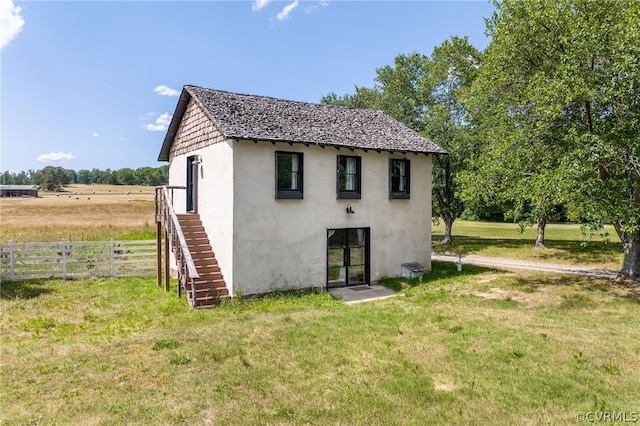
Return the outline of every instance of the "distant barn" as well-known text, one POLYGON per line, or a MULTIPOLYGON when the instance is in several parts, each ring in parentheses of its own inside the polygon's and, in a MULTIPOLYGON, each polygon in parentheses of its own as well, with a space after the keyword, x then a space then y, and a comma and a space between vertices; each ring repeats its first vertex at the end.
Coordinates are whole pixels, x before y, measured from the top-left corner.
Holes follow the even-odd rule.
POLYGON ((22 197, 26 196, 31 197, 38 197, 38 190, 36 186, 30 185, 0 185, 0 197, 22 197))

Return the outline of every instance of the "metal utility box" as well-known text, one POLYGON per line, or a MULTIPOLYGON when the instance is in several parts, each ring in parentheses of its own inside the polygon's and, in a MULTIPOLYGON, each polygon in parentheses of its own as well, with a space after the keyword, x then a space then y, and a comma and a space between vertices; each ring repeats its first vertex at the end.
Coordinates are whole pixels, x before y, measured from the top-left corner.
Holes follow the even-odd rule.
POLYGON ((402 273, 403 277, 412 278, 420 277, 424 274, 425 270, 424 266, 419 263, 415 262, 402 263, 402 273))

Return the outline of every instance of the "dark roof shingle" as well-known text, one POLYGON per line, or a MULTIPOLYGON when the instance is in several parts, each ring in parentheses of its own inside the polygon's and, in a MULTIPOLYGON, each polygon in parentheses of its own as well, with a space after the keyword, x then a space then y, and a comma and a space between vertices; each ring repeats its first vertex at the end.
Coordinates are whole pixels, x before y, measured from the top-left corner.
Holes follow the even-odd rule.
POLYGON ((169 149, 191 96, 202 106, 207 115, 227 138, 312 144, 361 149, 422 153, 447 154, 444 149, 381 111, 327 105, 285 100, 269 97, 240 94, 191 86, 185 86, 163 145, 159 160, 168 160, 169 149))

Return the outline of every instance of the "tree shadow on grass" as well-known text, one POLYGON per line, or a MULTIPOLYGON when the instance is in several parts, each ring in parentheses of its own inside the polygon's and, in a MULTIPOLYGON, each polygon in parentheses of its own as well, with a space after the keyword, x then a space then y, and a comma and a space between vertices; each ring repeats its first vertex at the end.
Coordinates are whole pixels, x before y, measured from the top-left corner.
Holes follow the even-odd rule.
MULTIPOLYGON (((548 250, 535 250, 534 255, 536 261, 573 264, 592 264, 596 265, 602 262, 615 262, 621 255, 623 251, 622 244, 618 242, 592 241, 582 241, 546 239, 545 244, 548 250)), ((534 241, 530 239, 482 238, 459 236, 454 238, 454 243, 447 245, 442 245, 434 239, 432 246, 435 253, 462 255, 476 254, 481 255, 489 249, 494 249, 509 253, 519 250, 534 249, 534 241)))
POLYGON ((453 277, 460 277, 476 275, 491 272, 496 272, 497 269, 467 264, 465 264, 462 270, 458 272, 456 263, 448 262, 432 261, 432 270, 425 273, 421 276, 416 278, 400 277, 383 278, 379 280, 380 285, 383 285, 396 291, 400 291, 404 288, 417 286, 423 284, 427 284, 434 281, 447 279, 453 277))
POLYGON ((546 274, 534 277, 522 276, 518 276, 514 278, 513 285, 520 290, 526 292, 534 292, 546 286, 578 286, 582 289, 588 292, 595 291, 600 291, 615 297, 629 300, 640 304, 640 283, 625 281, 619 281, 612 279, 605 278, 587 277, 579 275, 561 274, 546 274))
POLYGON ((0 285, 0 300, 25 300, 32 299, 54 292, 51 288, 46 287, 46 280, 35 280, 31 281, 3 281, 0 285))

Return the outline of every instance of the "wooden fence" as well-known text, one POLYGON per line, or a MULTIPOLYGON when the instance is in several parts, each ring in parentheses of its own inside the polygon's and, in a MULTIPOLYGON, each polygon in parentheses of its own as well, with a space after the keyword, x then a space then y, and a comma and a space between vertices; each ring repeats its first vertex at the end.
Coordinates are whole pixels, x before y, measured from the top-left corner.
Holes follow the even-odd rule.
POLYGON ((156 271, 156 247, 155 240, 124 241, 111 241, 66 242, 12 243, 0 245, 0 280, 20 280, 42 278, 85 278, 98 276, 115 277, 141 276, 154 275, 156 271))

